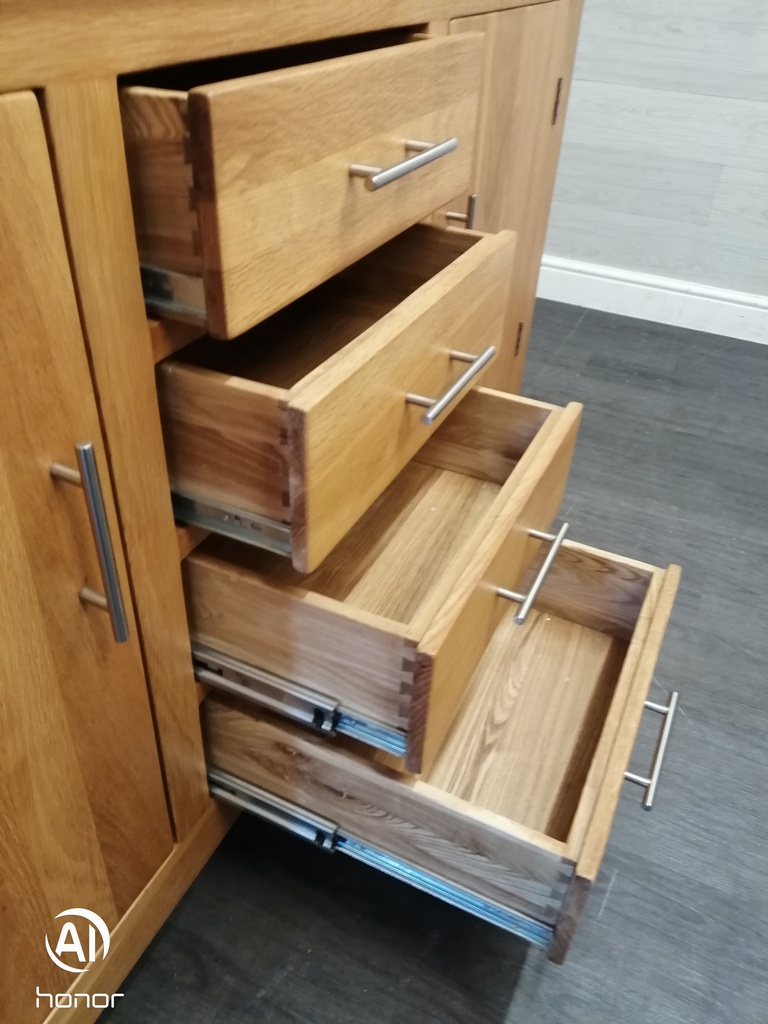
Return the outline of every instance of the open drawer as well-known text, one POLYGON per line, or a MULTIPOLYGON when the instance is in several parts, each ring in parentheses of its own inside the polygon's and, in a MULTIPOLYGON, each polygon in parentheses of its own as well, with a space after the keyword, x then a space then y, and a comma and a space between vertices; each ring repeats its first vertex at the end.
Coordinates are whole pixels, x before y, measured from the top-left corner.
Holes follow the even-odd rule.
MULTIPOLYGON (((549 949, 551 957, 562 961, 591 885, 597 875, 678 582, 677 566, 663 570, 565 541, 540 592, 537 608, 521 628, 511 607, 505 612, 474 674, 459 713, 431 769, 420 779, 405 773, 398 761, 343 737, 325 738, 229 697, 209 697, 203 705, 212 793, 397 876, 549 949)), ((673 716, 666 716, 665 738, 673 716)))
POLYGON ((561 408, 480 388, 471 392, 315 573, 301 577, 286 559, 270 552, 213 535, 182 562, 190 628, 200 681, 239 692, 294 717, 364 739, 369 743, 406 757, 409 770, 422 770, 432 763, 453 720, 469 679, 509 602, 507 588, 516 586, 543 543, 541 534, 553 521, 562 499, 581 412, 577 403, 561 408))
POLYGON ((482 66, 482 35, 415 41, 321 59, 328 52, 366 44, 353 38, 238 58, 238 77, 220 81, 221 61, 142 73, 141 82, 121 89, 121 108, 138 245, 148 306, 157 314, 205 323, 212 334, 225 339, 238 335, 435 210, 468 187, 470 181, 482 66))
POLYGON ((291 555, 297 570, 312 571, 376 499, 466 393, 493 356, 502 336, 507 296, 512 275, 515 236, 509 232, 489 235, 416 226, 228 345, 204 337, 158 367, 158 386, 167 456, 177 518, 291 555))

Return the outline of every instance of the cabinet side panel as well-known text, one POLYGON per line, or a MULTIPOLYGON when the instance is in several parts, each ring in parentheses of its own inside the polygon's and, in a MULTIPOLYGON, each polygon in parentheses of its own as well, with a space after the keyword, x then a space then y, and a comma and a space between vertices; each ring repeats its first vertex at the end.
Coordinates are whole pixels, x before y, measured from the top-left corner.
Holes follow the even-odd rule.
POLYGON ((583 0, 555 0, 549 3, 451 21, 451 33, 482 31, 486 33, 483 103, 475 161, 473 191, 478 194, 475 227, 486 232, 510 228, 518 232, 518 249, 509 303, 504 347, 487 377, 488 386, 514 392, 519 391, 534 308, 536 290, 553 192, 568 93, 583 0))

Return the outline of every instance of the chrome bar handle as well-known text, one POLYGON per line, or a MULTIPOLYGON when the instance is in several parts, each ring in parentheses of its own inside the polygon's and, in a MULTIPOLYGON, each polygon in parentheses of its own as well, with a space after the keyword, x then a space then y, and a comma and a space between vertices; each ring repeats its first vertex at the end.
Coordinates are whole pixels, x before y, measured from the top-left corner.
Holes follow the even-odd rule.
POLYGON ((481 354, 476 356, 469 353, 453 350, 448 353, 450 359, 471 364, 468 368, 443 394, 436 399, 413 393, 406 394, 405 403, 426 407, 427 411, 422 415, 421 420, 425 425, 431 426, 458 395, 496 354, 496 346, 489 346, 481 354))
POLYGON ((502 588, 496 588, 497 595, 506 599, 520 603, 520 607, 514 618, 516 624, 523 624, 542 586, 554 560, 565 538, 570 525, 565 521, 556 535, 551 534, 536 530, 528 530, 529 536, 546 541, 551 543, 551 547, 538 572, 527 594, 520 593, 502 588))
POLYGON ((374 191, 456 150, 459 142, 455 137, 436 144, 413 140, 404 140, 404 150, 416 151, 416 155, 387 168, 383 168, 360 164, 350 164, 349 169, 349 175, 353 177, 361 177, 365 179, 365 188, 369 191, 374 191))
POLYGON ((463 224, 469 230, 473 229, 475 220, 477 199, 477 194, 473 193, 468 196, 466 212, 462 213, 448 210, 445 214, 446 221, 451 222, 458 222, 463 224))
POLYGON ((100 594, 88 587, 83 587, 78 594, 82 601, 109 612, 115 642, 124 643, 129 639, 129 626, 125 610, 98 470, 93 442, 79 442, 75 446, 79 471, 59 463, 52 463, 50 471, 52 477, 80 486, 84 493, 98 557, 105 595, 100 594))
POLYGON ((659 783, 664 760, 675 715, 679 701, 679 693, 675 691, 671 694, 669 705, 661 705, 647 700, 643 703, 645 708, 660 714, 664 717, 652 763, 649 777, 641 776, 628 771, 624 773, 625 780, 643 786, 646 790, 643 801, 643 808, 648 811, 652 809, 659 783))

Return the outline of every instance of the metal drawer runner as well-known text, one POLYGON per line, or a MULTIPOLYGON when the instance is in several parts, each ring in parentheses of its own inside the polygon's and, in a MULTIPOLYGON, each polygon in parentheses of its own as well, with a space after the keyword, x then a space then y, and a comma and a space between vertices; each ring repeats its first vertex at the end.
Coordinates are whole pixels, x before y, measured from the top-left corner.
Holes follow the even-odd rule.
POLYGON ((341 852, 441 900, 516 935, 537 946, 548 948, 552 941, 553 929, 524 915, 504 908, 393 856, 375 847, 342 833, 335 823, 309 812, 262 789, 219 769, 208 768, 209 790, 212 796, 282 828, 329 852, 341 852))
POLYGON ((403 732, 377 723, 360 719, 343 708, 332 698, 231 657, 194 641, 192 647, 195 675, 198 682, 231 694, 330 735, 340 733, 397 756, 406 756, 406 737, 403 732))
POLYGON ((173 490, 172 499, 174 518, 177 522, 201 527, 226 537, 283 555, 290 556, 292 552, 290 526, 286 524, 221 503, 213 504, 205 500, 173 490))

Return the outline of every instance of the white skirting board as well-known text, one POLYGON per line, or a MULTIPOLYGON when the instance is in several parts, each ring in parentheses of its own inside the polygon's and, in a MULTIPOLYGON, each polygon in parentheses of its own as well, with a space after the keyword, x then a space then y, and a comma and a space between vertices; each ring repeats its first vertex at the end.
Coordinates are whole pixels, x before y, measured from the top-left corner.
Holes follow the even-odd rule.
POLYGON ((768 296, 725 290, 674 279, 612 268, 595 264, 544 255, 537 290, 538 297, 583 307, 760 343, 768 345, 768 296))

